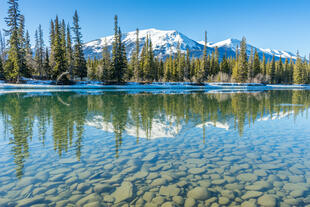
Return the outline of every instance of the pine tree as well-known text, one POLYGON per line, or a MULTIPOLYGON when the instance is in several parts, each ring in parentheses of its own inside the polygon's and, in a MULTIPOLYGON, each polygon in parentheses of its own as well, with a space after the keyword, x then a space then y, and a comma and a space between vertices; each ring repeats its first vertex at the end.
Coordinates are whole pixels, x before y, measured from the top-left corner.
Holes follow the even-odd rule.
POLYGON ((270 69, 268 75, 269 75, 271 84, 274 84, 276 82, 275 71, 276 70, 275 65, 275 57, 274 54, 272 60, 270 64, 270 69))
POLYGON ((259 56, 256 48, 254 53, 253 68, 253 77, 255 77, 261 72, 260 65, 260 61, 259 56))
POLYGON ((118 26, 118 19, 117 15, 115 15, 114 22, 115 23, 114 28, 114 39, 112 47, 112 51, 111 70, 111 78, 112 80, 118 82, 116 83, 120 83, 124 81, 124 75, 127 68, 127 63, 125 47, 122 43, 122 37, 120 29, 118 26))
POLYGON ((53 42, 53 44, 51 47, 51 56, 50 63, 52 70, 52 78, 55 80, 62 74, 67 71, 65 56, 65 52, 63 49, 61 41, 61 35, 60 26, 58 18, 58 16, 56 16, 56 18, 54 22, 54 30, 51 42, 53 42))
MULTIPOLYGON (((49 36, 50 46, 50 50, 49 61, 50 67, 52 70, 55 65, 55 54, 54 56, 55 52, 55 27, 54 22, 52 19, 50 22, 50 32, 49 36)), ((52 78, 52 71, 50 71, 50 78, 52 78)))
POLYGON ((126 73, 128 69, 127 56, 125 45, 125 44, 122 43, 122 34, 120 28, 119 29, 119 37, 120 53, 120 66, 121 70, 119 71, 118 76, 119 77, 118 80, 119 83, 124 81, 124 76, 126 73))
POLYGON ((209 72, 209 63, 207 55, 207 33, 205 30, 205 40, 203 52, 203 55, 200 68, 199 69, 196 74, 196 81, 199 83, 201 83, 205 81, 209 72))
POLYGON ((67 27, 67 31, 66 36, 67 37, 66 44, 66 53, 67 65, 70 75, 71 79, 73 79, 73 57, 72 42, 71 37, 70 26, 68 23, 67 27))
POLYGON ((150 38, 149 43, 148 52, 148 56, 150 64, 150 68, 148 78, 151 82, 152 81, 155 79, 156 75, 155 63, 153 49, 152 42, 150 38))
POLYGON ((47 76, 45 71, 44 70, 43 64, 44 60, 44 51, 45 45, 44 47, 43 33, 41 25, 40 24, 37 31, 36 29, 35 38, 35 43, 36 41, 35 48, 35 55, 36 69, 38 74, 40 78, 46 77, 47 76))
POLYGON ((96 67, 96 57, 92 60, 90 60, 90 67, 89 65, 88 69, 89 67, 88 76, 91 80, 96 80, 96 72, 97 74, 96 67))
POLYGON ((267 71, 266 58, 264 53, 263 52, 263 56, 261 64, 261 72, 265 77, 267 75, 267 71))
POLYGON ((301 58, 300 57, 298 51, 297 54, 297 59, 295 64, 293 76, 294 80, 294 84, 303 84, 305 83, 304 76, 304 66, 301 58))
POLYGON ((0 57, 2 58, 3 64, 6 58, 6 49, 5 38, 2 34, 0 29, 0 57))
POLYGON ((239 82, 246 82, 248 75, 248 67, 247 52, 246 54, 247 48, 246 41, 245 37, 243 37, 241 42, 240 49, 240 63, 238 71, 238 78, 239 82))
POLYGON ((33 58, 33 54, 30 41, 30 36, 28 31, 26 31, 25 42, 25 56, 26 66, 29 72, 29 74, 33 74, 34 68, 35 66, 33 58))
POLYGON ((0 55, 0 79, 3 79, 4 77, 4 71, 2 62, 2 58, 0 55))
POLYGON ((186 61, 184 69, 184 80, 186 81, 190 81, 191 79, 191 66, 190 53, 189 48, 187 48, 186 53, 186 61))
POLYGON ((19 83, 21 75, 21 51, 20 42, 18 36, 19 23, 20 13, 18 7, 18 0, 9 0, 8 2, 9 6, 8 15, 5 19, 8 29, 6 32, 10 37, 9 42, 8 54, 8 58, 5 64, 4 70, 6 79, 13 82, 19 83))
POLYGON ((280 58, 277 64, 276 71, 276 83, 281 83, 283 79, 283 65, 281 55, 280 58))
POLYGON ((27 67, 25 56, 26 56, 26 47, 25 30, 25 20, 24 15, 20 15, 19 20, 18 37, 20 48, 20 67, 21 65, 20 72, 21 76, 27 77, 31 77, 31 74, 28 68, 27 67))
POLYGON ((211 70, 209 71, 211 71, 210 75, 215 76, 220 71, 219 62, 219 58, 218 47, 215 47, 215 51, 212 53, 211 58, 211 65, 210 63, 211 67, 210 65, 211 70))
POLYGON ((250 81, 255 77, 253 69, 253 64, 254 60, 253 59, 253 47, 251 47, 249 60, 248 61, 248 80, 250 80, 250 81))
POLYGON ((74 41, 75 45, 74 43, 73 62, 74 72, 81 80, 85 77, 87 76, 87 72, 86 61, 84 56, 83 49, 81 29, 79 25, 79 17, 77 11, 75 11, 75 13, 73 17, 73 25, 74 41))
POLYGON ((102 75, 101 80, 104 81, 110 81, 111 79, 111 62, 110 53, 108 48, 106 39, 105 39, 102 55, 102 75))
POLYGON ((135 81, 137 81, 141 80, 141 72, 139 60, 140 45, 139 38, 139 29, 136 29, 136 44, 135 42, 136 46, 135 51, 133 56, 134 60, 134 69, 133 67, 134 73, 134 77, 135 81))
POLYGON ((220 64, 220 72, 228 74, 230 74, 229 64, 227 59, 226 54, 225 54, 222 59, 222 60, 220 64))
POLYGON ((171 80, 171 76, 172 64, 172 56, 169 56, 169 59, 168 57, 165 63, 164 80, 165 82, 166 80, 166 82, 171 80))
POLYGON ((44 55, 45 53, 45 55, 43 67, 45 72, 46 76, 47 79, 51 78, 51 71, 49 59, 50 59, 49 56, 49 51, 47 47, 46 48, 44 55))
POLYGON ((232 79, 237 82, 239 82, 239 47, 238 44, 236 50, 235 55, 236 53, 235 61, 233 65, 232 74, 232 79))
POLYGON ((285 60, 283 70, 283 80, 282 78, 283 83, 287 83, 285 84, 289 83, 289 65, 288 58, 285 58, 285 60))

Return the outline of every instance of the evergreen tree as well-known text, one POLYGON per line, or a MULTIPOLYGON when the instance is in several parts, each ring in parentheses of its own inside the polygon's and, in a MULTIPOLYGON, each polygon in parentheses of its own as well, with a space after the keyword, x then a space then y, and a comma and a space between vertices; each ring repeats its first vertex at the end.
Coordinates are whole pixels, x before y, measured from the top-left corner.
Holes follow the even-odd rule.
POLYGON ((228 74, 230 74, 229 64, 227 59, 226 54, 225 54, 222 59, 222 60, 220 64, 220 72, 228 74))
POLYGON ((9 40, 8 57, 8 58, 5 64, 4 70, 6 79, 13 82, 19 83, 21 75, 21 50, 19 38, 18 36, 19 34, 18 29, 19 31, 19 24, 20 12, 18 8, 18 0, 9 0, 8 3, 9 4, 8 17, 5 18, 6 23, 8 27, 6 31, 10 38, 9 40))
POLYGON ((74 72, 81 80, 85 77, 87 76, 87 72, 86 61, 84 56, 83 49, 81 29, 79 23, 79 17, 77 11, 75 11, 75 13, 73 17, 73 25, 74 41, 75 45, 74 43, 73 62, 74 72))
POLYGON ((186 81, 190 81, 191 79, 191 66, 190 53, 189 48, 187 48, 186 53, 186 61, 184 69, 184 80, 186 81))
POLYGON ((277 64, 276 71, 276 83, 281 83, 283 78, 283 65, 281 55, 280 58, 277 64))
POLYGON ((232 74, 232 79, 237 82, 240 80, 238 80, 239 76, 238 78, 239 72, 239 49, 238 44, 236 50, 235 54, 236 54, 235 60, 233 65, 232 74))
POLYGON ((3 79, 4 77, 4 71, 2 62, 2 58, 0 55, 0 79, 3 79))
POLYGON ((41 25, 39 25, 38 29, 35 34, 35 43, 36 41, 35 48, 35 55, 36 69, 38 74, 40 78, 46 77, 46 73, 44 70, 43 63, 44 65, 44 51, 45 45, 44 47, 43 33, 41 25))
POLYGON ((155 79, 156 75, 155 63, 153 49, 152 42, 150 38, 149 40, 148 55, 150 66, 149 75, 148 79, 151 81, 153 81, 155 79))
POLYGON ((139 29, 136 29, 136 44, 135 42, 136 46, 135 51, 133 56, 134 68, 133 67, 134 73, 134 77, 135 81, 137 81, 141 80, 141 76, 142 76, 140 67, 139 58, 140 47, 139 36, 139 29))
POLYGON ((207 55, 207 33, 205 30, 205 40, 204 44, 203 55, 200 68, 199 69, 196 74, 196 81, 199 83, 201 83, 205 81, 209 72, 209 66, 208 62, 209 63, 207 55))
POLYGON ((118 82, 116 83, 120 83, 124 81, 124 75, 127 68, 127 63, 125 47, 122 43, 122 37, 120 29, 118 26, 118 19, 117 15, 115 15, 114 22, 115 23, 114 28, 114 39, 112 47, 112 51, 111 70, 111 78, 112 80, 118 82))
POLYGON ((35 66, 33 58, 33 54, 30 41, 30 36, 28 31, 26 31, 25 42, 25 56, 26 66, 29 72, 29 74, 33 74, 34 68, 35 66))
POLYGON ((49 59, 50 59, 49 56, 49 52, 47 47, 46 46, 45 56, 43 66, 46 76, 47 79, 51 78, 51 71, 49 59))
POLYGON ((251 47, 249 60, 248 61, 248 80, 250 81, 255 77, 253 69, 253 61, 254 63, 253 56, 253 47, 251 47))
POLYGON ((260 65, 260 61, 259 56, 256 48, 254 53, 253 68, 253 77, 255 77, 260 73, 261 73, 260 65))
POLYGON ((238 71, 238 78, 239 82, 245 82, 247 80, 248 74, 248 64, 247 55, 246 51, 247 51, 246 41, 245 37, 243 37, 241 42, 240 49, 240 63, 238 71))
POLYGON ((2 58, 3 64, 6 59, 6 49, 5 36, 2 35, 1 30, 0 31, 0 57, 2 58))
POLYGON ((26 47, 25 30, 25 20, 24 15, 20 15, 19 20, 18 37, 20 48, 20 56, 19 54, 20 60, 20 72, 21 76, 28 77, 29 77, 32 75, 27 67, 25 56, 26 56, 26 47))
MULTIPOLYGON (((55 27, 54 22, 52 19, 50 22, 50 31, 49 38, 50 46, 50 50, 49 61, 50 67, 52 70, 55 65, 55 54, 54 56, 55 50, 55 27)), ((51 78, 53 74, 52 75, 52 71, 50 71, 50 78, 51 78)))
POLYGON ((218 48, 216 47, 214 52, 212 53, 211 60, 211 65, 210 63, 211 67, 210 65, 211 70, 209 71, 211 71, 210 75, 215 76, 220 70, 219 63, 219 59, 218 48))
POLYGON ((66 36, 67 37, 66 44, 66 54, 67 64, 71 79, 72 79, 74 75, 73 74, 73 57, 72 42, 71 37, 70 26, 68 23, 67 27, 67 31, 66 36))
POLYGON ((293 76, 294 80, 294 84, 303 84, 305 83, 304 76, 304 65, 301 58, 300 57, 298 51, 297 53, 297 57, 296 64, 295 64, 293 76))
POLYGON ((291 56, 290 60, 289 69, 289 83, 293 84, 294 78, 294 62, 291 56))
POLYGON ((106 39, 105 39, 102 55, 102 75, 101 80, 104 81, 110 81, 111 79, 111 66, 110 68, 111 62, 110 53, 108 48, 106 39))
POLYGON ((51 41, 53 44, 51 47, 51 56, 50 63, 52 70, 52 78, 55 80, 62 74, 67 71, 65 56, 65 52, 63 49, 61 41, 61 33, 60 29, 61 29, 58 18, 58 16, 56 16, 56 18, 54 22, 54 30, 51 41))
POLYGON ((261 64, 261 72, 265 77, 267 75, 267 71, 266 58, 264 53, 263 52, 263 56, 261 64))
POLYGON ((270 82, 273 84, 276 82, 275 71, 276 70, 275 65, 275 57, 274 54, 272 60, 270 64, 270 68, 268 74, 270 78, 270 82))

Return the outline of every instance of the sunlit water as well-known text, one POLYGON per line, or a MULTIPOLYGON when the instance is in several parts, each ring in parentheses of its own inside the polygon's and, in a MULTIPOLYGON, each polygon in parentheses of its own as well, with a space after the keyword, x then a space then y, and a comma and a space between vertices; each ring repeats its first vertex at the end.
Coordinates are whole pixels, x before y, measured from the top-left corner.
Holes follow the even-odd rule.
POLYGON ((177 94, 110 92, 83 93, 73 92, 25 93, 11 93, 0 95, 0 206, 172 206, 303 206, 310 205, 310 122, 308 115, 310 104, 310 91, 274 91, 239 93, 216 93, 196 92, 185 94, 177 94))

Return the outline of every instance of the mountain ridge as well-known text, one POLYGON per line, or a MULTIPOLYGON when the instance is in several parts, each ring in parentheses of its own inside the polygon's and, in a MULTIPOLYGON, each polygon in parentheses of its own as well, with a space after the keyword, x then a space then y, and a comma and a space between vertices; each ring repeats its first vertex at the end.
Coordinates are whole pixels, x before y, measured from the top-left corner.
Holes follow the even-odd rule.
MULTIPOLYGON (((204 45, 204 41, 196 41, 188 37, 182 33, 176 30, 159 30, 154 28, 139 30, 140 53, 147 37, 151 39, 153 46, 154 54, 157 58, 164 59, 170 56, 174 56, 177 52, 178 45, 180 44, 180 49, 181 53, 185 53, 188 48, 190 51, 191 57, 198 58, 202 56, 203 52, 204 45)), ((220 58, 221 59, 225 55, 229 57, 235 57, 237 45, 239 45, 239 49, 241 41, 235 38, 230 38, 225 40, 217 42, 211 42, 207 44, 208 50, 208 54, 212 54, 217 46, 220 58)), ((113 35, 109 35, 111 36, 102 37, 98 39, 88 42, 84 44, 84 52, 86 58, 92 58, 96 57, 100 59, 102 50, 106 42, 110 53, 112 49, 113 35)), ((265 54, 266 60, 271 59, 273 55, 275 55, 275 59, 279 60, 281 56, 282 59, 289 58, 296 59, 296 55, 294 53, 286 51, 271 49, 266 49, 260 48, 247 44, 247 52, 249 57, 250 55, 251 48, 256 49, 261 59, 265 54)), ((136 47, 135 43, 136 41, 136 31, 132 31, 127 33, 123 33, 122 40, 126 47, 127 56, 130 59, 136 47)))

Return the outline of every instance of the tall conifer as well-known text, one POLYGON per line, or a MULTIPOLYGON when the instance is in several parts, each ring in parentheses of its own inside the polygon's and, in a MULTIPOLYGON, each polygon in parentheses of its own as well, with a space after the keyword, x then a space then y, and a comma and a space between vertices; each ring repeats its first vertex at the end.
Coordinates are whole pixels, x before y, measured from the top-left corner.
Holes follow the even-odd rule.
POLYGON ((83 46, 82 39, 81 28, 79 24, 79 17, 77 11, 75 11, 75 13, 73 17, 73 24, 74 42, 74 46, 73 59, 74 63, 73 63, 75 75, 77 75, 81 80, 85 77, 87 76, 87 71, 86 62, 83 51, 83 46))
POLYGON ((20 80, 21 74, 21 51, 20 42, 18 38, 18 35, 20 12, 18 8, 18 0, 9 0, 8 2, 9 6, 8 15, 5 19, 8 29, 6 32, 9 36, 8 58, 5 64, 4 70, 5 76, 6 79, 13 82, 17 82, 17 84, 20 80))

